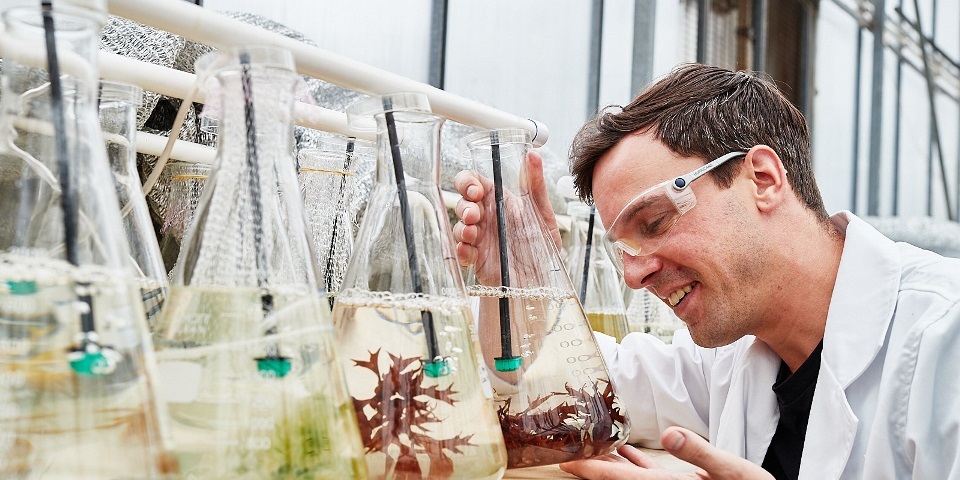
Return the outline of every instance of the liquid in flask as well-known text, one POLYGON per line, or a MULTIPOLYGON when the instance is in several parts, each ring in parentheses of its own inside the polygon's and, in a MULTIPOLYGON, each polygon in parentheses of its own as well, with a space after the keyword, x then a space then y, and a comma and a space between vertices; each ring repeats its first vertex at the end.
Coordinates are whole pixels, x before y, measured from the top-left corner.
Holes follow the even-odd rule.
POLYGON ((138 280, 130 261, 130 248, 121 223, 119 205, 113 183, 97 113, 97 44, 99 25, 87 17, 54 10, 47 1, 39 8, 20 7, 4 10, 1 42, 4 47, 0 126, 0 244, 0 478, 78 479, 83 480, 177 478, 178 466, 169 449, 162 407, 157 400, 155 363, 145 321, 138 280))
POLYGON ((202 478, 261 479, 329 478, 346 479, 366 477, 357 425, 337 357, 333 327, 318 282, 297 182, 292 151, 292 115, 296 80, 291 53, 274 47, 240 47, 210 53, 197 60, 196 69, 201 77, 215 79, 219 85, 218 151, 192 226, 184 240, 172 277, 170 295, 153 338, 183 475, 202 478))
POLYGON ((442 118, 431 113, 425 96, 418 94, 400 94, 366 99, 348 107, 348 118, 356 128, 377 130, 377 176, 334 310, 334 322, 338 329, 348 383, 365 448, 370 477, 395 479, 442 478, 496 479, 502 476, 507 463, 503 440, 495 417, 477 344, 472 316, 453 251, 452 235, 439 190, 439 135, 442 118))
POLYGON ((462 139, 463 148, 473 159, 477 175, 485 185, 486 194, 481 204, 485 212, 478 226, 482 234, 476 245, 482 256, 468 273, 468 292, 479 304, 479 332, 481 347, 495 395, 496 407, 509 458, 508 469, 551 464, 606 454, 625 442, 628 434, 629 421, 612 384, 589 325, 559 255, 558 247, 545 229, 528 190, 527 153, 531 147, 528 132, 516 128, 477 132, 462 139))
POLYGON ((167 276, 164 268, 154 227, 141 187, 136 167, 135 135, 137 130, 136 113, 142 98, 142 91, 138 86, 119 82, 100 80, 99 117, 119 201, 123 229, 131 248, 129 261, 139 276, 139 287, 148 326, 152 326, 156 316, 162 307, 167 288, 167 276))

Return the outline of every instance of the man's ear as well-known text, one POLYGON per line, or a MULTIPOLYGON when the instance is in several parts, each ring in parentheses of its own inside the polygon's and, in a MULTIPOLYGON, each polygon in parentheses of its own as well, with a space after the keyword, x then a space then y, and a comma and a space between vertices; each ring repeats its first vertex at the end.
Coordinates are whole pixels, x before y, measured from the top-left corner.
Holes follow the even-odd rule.
POLYGON ((778 207, 784 200, 789 191, 789 186, 784 165, 775 151, 767 145, 757 145, 750 149, 745 159, 744 172, 752 184, 751 191, 758 209, 765 212, 771 211, 778 207))

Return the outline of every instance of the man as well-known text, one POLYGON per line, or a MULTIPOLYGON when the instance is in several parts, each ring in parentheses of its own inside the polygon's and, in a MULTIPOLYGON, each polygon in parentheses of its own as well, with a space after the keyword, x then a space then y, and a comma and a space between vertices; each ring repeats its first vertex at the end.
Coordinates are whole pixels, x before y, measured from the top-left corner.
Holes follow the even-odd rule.
MULTIPOLYGON (((581 198, 595 203, 629 287, 647 288, 664 300, 687 325, 668 346, 647 335, 628 335, 621 344, 598 333, 598 342, 631 420, 630 443, 662 447, 704 468, 711 478, 770 478, 738 457, 761 466, 776 478, 960 478, 960 318, 960 262, 889 240, 848 211, 827 216, 813 175, 808 131, 804 118, 769 81, 749 73, 693 64, 679 67, 618 112, 603 112, 583 127, 571 147, 571 169, 581 198), (717 449, 704 445, 695 433, 709 440, 717 449)), ((482 263, 485 213, 479 203, 487 192, 476 175, 462 173, 454 183, 464 197, 456 210, 461 219, 454 229, 461 264, 482 263)), ((622 449, 623 455, 564 464, 564 470, 589 478, 660 478, 634 450, 622 449)), ((533 198, 543 198, 538 156, 529 156, 533 198)))

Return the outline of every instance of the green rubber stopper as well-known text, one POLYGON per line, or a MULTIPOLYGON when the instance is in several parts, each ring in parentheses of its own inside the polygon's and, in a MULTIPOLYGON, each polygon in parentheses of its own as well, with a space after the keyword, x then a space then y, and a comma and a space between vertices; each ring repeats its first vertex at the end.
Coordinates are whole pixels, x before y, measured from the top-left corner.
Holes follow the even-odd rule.
POLYGON ((441 361, 429 362, 424 362, 424 371, 428 377, 435 378, 442 377, 450 374, 451 371, 447 361, 442 359, 441 361))
POLYGON ((506 372, 515 371, 519 369, 522 363, 522 357, 499 357, 495 359, 495 369, 500 372, 506 372))
POLYGON ((11 294, 16 295, 31 295, 37 293, 37 287, 35 282, 31 281, 8 281, 7 283, 11 294))
POLYGON ((262 377, 273 378, 282 378, 291 370, 291 363, 289 359, 285 357, 277 357, 273 358, 269 357, 256 358, 258 369, 262 377))
POLYGON ((100 352, 75 352, 80 357, 70 361, 70 366, 77 374, 87 376, 103 375, 112 372, 114 368, 112 361, 100 352))

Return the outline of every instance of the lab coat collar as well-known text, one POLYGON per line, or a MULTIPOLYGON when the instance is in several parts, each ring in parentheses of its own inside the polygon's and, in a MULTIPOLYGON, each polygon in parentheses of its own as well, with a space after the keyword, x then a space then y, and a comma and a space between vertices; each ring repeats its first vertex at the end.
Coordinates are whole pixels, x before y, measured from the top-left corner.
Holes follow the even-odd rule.
POLYGON ((846 388, 861 375, 872 362, 884 344, 887 330, 895 309, 901 269, 900 259, 895 243, 885 237, 864 221, 847 211, 842 211, 831 217, 832 222, 845 237, 837 278, 827 315, 821 364, 827 365, 841 388, 846 388))
POLYGON ((900 258, 895 244, 850 212, 840 212, 832 217, 833 223, 845 237, 837 278, 828 312, 819 375, 811 407, 800 470, 800 478, 833 479, 840 478, 850 458, 860 421, 847 399, 846 390, 871 364, 882 349, 895 308, 901 268, 900 258))

